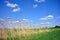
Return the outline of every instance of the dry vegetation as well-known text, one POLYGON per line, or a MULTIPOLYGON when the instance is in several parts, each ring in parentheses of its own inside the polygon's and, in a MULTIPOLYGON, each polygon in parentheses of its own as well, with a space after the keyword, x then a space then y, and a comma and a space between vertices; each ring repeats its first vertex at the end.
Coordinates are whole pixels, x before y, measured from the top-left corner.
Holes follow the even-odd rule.
POLYGON ((33 30, 29 29, 24 29, 20 30, 14 29, 16 30, 11 29, 7 30, 9 29, 0 29, 0 39, 2 37, 6 37, 4 38, 9 37, 9 35, 12 37, 19 36, 23 35, 21 36, 27 35, 28 36, 38 34, 39 33, 47 32, 51 31, 47 29, 45 30, 35 30, 31 29, 33 30))
POLYGON ((5 39, 11 37, 13 38, 17 36, 30 36, 38 34, 52 32, 50 31, 60 30, 59 28, 57 29, 0 29, 0 38, 5 39))

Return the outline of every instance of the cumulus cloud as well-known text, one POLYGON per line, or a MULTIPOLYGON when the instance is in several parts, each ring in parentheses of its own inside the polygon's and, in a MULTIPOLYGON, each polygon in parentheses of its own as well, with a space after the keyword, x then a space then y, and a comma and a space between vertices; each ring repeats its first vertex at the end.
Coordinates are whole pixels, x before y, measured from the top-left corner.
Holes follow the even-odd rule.
POLYGON ((17 21, 12 21, 12 23, 19 23, 18 19, 17 21))
POLYGON ((22 22, 29 22, 29 19, 22 19, 22 22))
POLYGON ((28 19, 21 19, 24 21, 29 22, 34 22, 32 20, 28 19))
POLYGON ((17 7, 18 5, 19 4, 13 3, 8 2, 10 1, 5 1, 6 5, 7 6, 13 8, 17 7))
POLYGON ((49 26, 50 22, 44 22, 39 24, 45 25, 43 24, 48 24, 49 26))
POLYGON ((47 1, 45 0, 34 0, 35 2, 39 2, 39 3, 47 1))
POLYGON ((12 11, 15 12, 19 11, 21 9, 18 4, 14 3, 10 3, 9 1, 5 1, 7 7, 13 8, 12 9, 12 11))
POLYGON ((15 8, 14 7, 13 12, 16 12, 21 10, 21 8, 17 7, 19 8, 15 8))
POLYGON ((40 18, 40 20, 48 20, 45 18, 40 18))
POLYGON ((46 20, 53 19, 54 16, 53 15, 49 15, 47 16, 43 17, 45 18, 40 18, 40 20, 46 20))
MULTIPOLYGON (((34 2, 39 3, 45 2, 47 0, 34 0, 34 2)), ((33 8, 39 7, 38 6, 38 4, 33 4, 33 8)))
POLYGON ((53 15, 48 15, 47 17, 48 19, 52 19, 53 17, 53 15))
POLYGON ((37 4, 33 4, 33 8, 35 8, 39 6, 37 4))
POLYGON ((25 20, 25 21, 29 19, 23 19, 21 20, 25 20))

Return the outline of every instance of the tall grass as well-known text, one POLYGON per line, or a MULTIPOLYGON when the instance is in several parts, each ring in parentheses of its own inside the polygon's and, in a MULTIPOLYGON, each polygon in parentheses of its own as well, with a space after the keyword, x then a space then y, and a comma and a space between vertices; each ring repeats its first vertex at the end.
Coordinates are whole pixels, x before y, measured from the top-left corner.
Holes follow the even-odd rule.
MULTIPOLYGON (((7 29, 7 31, 5 31, 7 35, 6 34, 7 38, 3 40, 60 40, 60 28, 50 28, 48 29, 23 29, 25 30, 19 29, 7 29)), ((2 40, 1 38, 0 40, 2 40)))

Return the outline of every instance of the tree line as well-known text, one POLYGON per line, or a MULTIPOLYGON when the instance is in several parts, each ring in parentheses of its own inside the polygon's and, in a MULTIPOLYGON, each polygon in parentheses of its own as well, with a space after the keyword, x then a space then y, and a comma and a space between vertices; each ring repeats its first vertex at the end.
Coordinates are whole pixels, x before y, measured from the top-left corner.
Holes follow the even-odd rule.
POLYGON ((60 26, 56 25, 55 28, 60 28, 60 26))

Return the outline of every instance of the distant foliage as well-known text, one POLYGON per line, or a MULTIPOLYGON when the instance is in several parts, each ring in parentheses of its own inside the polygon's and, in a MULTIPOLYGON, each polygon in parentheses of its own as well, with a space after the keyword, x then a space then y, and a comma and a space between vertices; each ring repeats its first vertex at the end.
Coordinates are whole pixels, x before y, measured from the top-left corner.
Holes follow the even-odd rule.
POLYGON ((57 26, 56 24, 55 28, 60 28, 60 26, 57 26))

